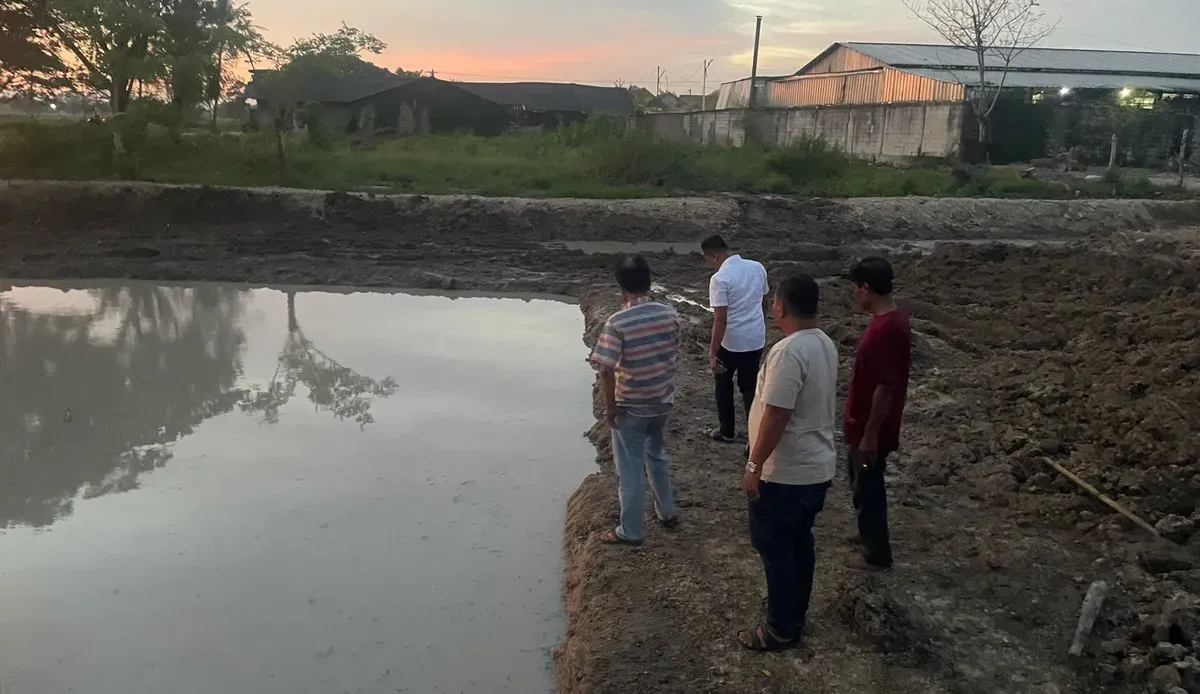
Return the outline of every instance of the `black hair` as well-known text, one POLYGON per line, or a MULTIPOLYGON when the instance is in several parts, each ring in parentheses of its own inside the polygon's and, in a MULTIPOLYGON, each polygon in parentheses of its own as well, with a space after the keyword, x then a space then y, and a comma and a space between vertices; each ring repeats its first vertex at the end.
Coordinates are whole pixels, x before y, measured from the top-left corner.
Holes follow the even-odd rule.
POLYGON ((714 235, 704 239, 701 243, 701 249, 704 254, 711 254, 725 252, 729 251, 729 247, 725 240, 719 235, 714 235))
POLYGON ((615 275, 618 283, 623 291, 634 294, 643 294, 650 291, 652 282, 652 275, 650 267, 645 258, 639 255, 624 256, 617 261, 615 268, 615 275))
POLYGON ((869 290, 880 296, 890 296, 893 291, 894 273, 892 265, 885 259, 881 257, 869 257, 861 260, 852 267, 848 274, 849 279, 857 285, 866 285, 869 290))
POLYGON ((776 297, 782 302, 787 313, 790 317, 805 319, 817 316, 820 293, 819 285, 813 277, 808 275, 793 275, 786 278, 779 283, 776 290, 776 297))

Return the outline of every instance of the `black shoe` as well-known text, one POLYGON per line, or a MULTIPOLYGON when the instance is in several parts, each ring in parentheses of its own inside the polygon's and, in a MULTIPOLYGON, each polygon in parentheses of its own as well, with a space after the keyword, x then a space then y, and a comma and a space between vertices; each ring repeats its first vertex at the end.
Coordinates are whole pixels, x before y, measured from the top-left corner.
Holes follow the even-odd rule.
POLYGON ((849 567, 856 570, 865 571, 885 571, 892 568, 893 562, 890 560, 885 563, 872 561, 862 554, 857 554, 849 561, 849 567))

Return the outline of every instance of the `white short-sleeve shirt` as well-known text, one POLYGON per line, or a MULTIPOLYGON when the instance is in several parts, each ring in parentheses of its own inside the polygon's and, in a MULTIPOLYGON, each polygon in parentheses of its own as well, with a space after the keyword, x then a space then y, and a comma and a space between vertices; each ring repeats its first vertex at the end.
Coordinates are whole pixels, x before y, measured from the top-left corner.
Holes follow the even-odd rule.
POLYGON ((765 348, 766 330, 762 299, 769 293, 768 278, 764 266, 758 262, 744 259, 738 254, 728 257, 710 280, 710 304, 711 308, 728 307, 727 329, 721 346, 731 352, 751 352, 765 348))
POLYGON ((809 329, 796 332, 777 343, 768 355, 759 374, 756 396, 750 414, 749 434, 752 447, 759 433, 766 406, 772 405, 792 412, 780 443, 763 466, 762 480, 769 482, 790 485, 807 485, 822 484, 833 479, 836 471, 836 446, 834 437, 838 359, 837 348, 831 339, 820 329, 809 329))

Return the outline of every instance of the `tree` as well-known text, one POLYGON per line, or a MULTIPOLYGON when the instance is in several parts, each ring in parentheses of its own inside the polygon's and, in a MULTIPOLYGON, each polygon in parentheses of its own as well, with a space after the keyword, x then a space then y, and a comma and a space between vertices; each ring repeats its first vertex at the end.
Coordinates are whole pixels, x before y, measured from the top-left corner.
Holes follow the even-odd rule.
POLYGON ((106 95, 113 115, 126 113, 134 97, 150 86, 152 95, 166 94, 178 114, 204 101, 218 101, 235 74, 226 64, 244 57, 252 59, 268 53, 271 47, 252 23, 247 5, 232 6, 229 0, 0 0, 1 12, 6 28, 2 42, 4 48, 24 35, 32 37, 24 43, 53 58, 64 57, 80 91, 96 91, 106 95), (10 15, 18 26, 32 25, 33 31, 9 32, 10 15), (23 15, 30 19, 22 25, 15 21, 23 15))
POLYGON ((402 68, 396 68, 394 72, 396 75, 401 77, 418 78, 423 77, 423 70, 406 70, 402 68))
POLYGON ((213 59, 210 65, 206 88, 206 98, 211 109, 212 129, 216 129, 218 110, 222 101, 234 98, 241 93, 243 87, 236 69, 239 60, 245 59, 252 68, 258 61, 269 59, 279 54, 279 49, 263 38, 259 29, 253 22, 247 4, 233 5, 231 0, 217 0, 212 36, 213 44, 213 59))
POLYGON ((44 83, 65 70, 65 66, 52 48, 47 36, 48 32, 40 22, 32 6, 17 0, 0 0, 0 93, 16 87, 24 87, 44 83))
POLYGON ((286 57, 291 60, 311 56, 329 56, 346 58, 360 55, 364 52, 378 54, 387 48, 386 44, 372 35, 344 24, 336 33, 331 35, 319 33, 314 34, 310 37, 296 40, 291 47, 285 50, 286 57))
POLYGON ((161 45, 165 84, 173 107, 181 121, 185 110, 201 102, 205 94, 205 80, 214 57, 215 48, 212 44, 211 25, 215 19, 216 5, 212 0, 162 0, 164 29, 161 45))
POLYGON ((80 69, 79 80, 88 86, 107 94, 113 114, 124 113, 129 107, 136 83, 157 83, 167 71, 160 52, 166 29, 164 4, 161 0, 22 0, 36 8, 38 18, 48 29, 53 47, 60 48, 76 61, 80 69))
POLYGON ((902 0, 907 8, 953 46, 973 53, 977 79, 967 84, 967 100, 977 121, 979 143, 986 147, 989 135, 989 119, 1003 89, 1012 63, 1020 55, 1049 36, 1057 27, 1057 22, 1049 23, 1036 0, 902 0), (998 82, 989 82, 988 72, 1000 74, 998 82))

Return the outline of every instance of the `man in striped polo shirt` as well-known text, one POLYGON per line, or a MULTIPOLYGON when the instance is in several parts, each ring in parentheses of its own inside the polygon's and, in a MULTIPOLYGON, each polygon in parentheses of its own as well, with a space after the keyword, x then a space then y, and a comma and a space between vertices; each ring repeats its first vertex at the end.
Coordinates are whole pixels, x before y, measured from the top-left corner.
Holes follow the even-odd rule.
POLYGON ((616 266, 616 278, 622 292, 623 308, 607 319, 589 359, 596 368, 612 436, 613 457, 619 480, 620 524, 616 529, 601 533, 600 540, 605 543, 640 546, 645 540, 645 477, 649 477, 657 517, 664 527, 673 528, 678 524, 665 444, 665 430, 676 387, 677 355, 680 342, 679 318, 674 308, 648 299, 651 286, 651 270, 646 260, 640 256, 622 258, 616 266))

